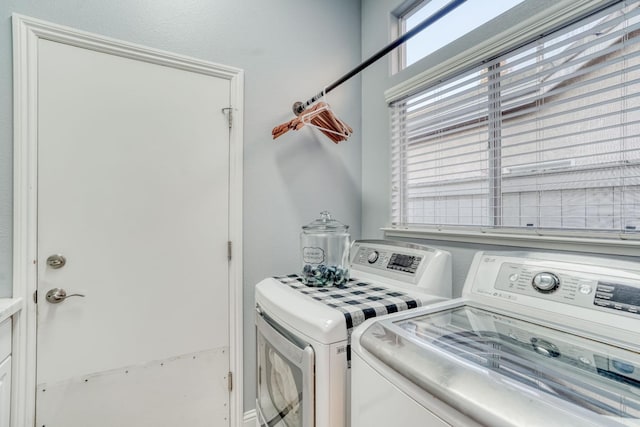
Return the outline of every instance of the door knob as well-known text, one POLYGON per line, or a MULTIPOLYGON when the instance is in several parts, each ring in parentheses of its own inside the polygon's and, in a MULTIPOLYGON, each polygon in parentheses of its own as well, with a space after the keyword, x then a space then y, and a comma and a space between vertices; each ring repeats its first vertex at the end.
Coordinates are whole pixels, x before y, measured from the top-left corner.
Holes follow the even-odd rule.
POLYGON ((50 303, 55 304, 62 302, 68 298, 76 296, 81 297, 86 297, 82 294, 67 294, 65 290, 61 288, 53 288, 47 292, 46 296, 46 300, 50 303))
POLYGON ((49 256, 46 261, 48 266, 54 269, 58 269, 63 267, 66 263, 66 259, 63 255, 59 254, 55 254, 50 256, 49 256))

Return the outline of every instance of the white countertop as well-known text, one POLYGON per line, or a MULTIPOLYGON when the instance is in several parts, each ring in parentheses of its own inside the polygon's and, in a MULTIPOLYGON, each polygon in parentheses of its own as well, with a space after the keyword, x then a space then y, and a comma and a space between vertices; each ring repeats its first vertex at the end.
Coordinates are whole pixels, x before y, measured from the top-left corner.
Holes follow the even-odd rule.
POLYGON ((0 323, 10 317, 23 308, 23 300, 20 298, 0 298, 0 323))

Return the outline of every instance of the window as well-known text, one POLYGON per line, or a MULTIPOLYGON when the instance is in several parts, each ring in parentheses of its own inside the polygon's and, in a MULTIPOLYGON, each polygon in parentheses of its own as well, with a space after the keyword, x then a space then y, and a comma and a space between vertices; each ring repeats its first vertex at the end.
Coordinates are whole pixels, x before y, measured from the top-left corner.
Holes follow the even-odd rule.
MULTIPOLYGON (((401 69, 411 65, 429 54, 462 36, 523 1, 523 0, 480 1, 476 0, 469 0, 461 5, 445 16, 413 37, 401 47, 400 62, 401 69)), ((440 9, 452 0, 422 0, 401 11, 398 15, 399 25, 399 36, 409 31, 440 9)))
POLYGON ((487 62, 483 65, 391 104, 392 158, 392 220, 394 225, 466 226, 520 229, 611 232, 632 234, 640 231, 640 2, 624 2, 487 62))

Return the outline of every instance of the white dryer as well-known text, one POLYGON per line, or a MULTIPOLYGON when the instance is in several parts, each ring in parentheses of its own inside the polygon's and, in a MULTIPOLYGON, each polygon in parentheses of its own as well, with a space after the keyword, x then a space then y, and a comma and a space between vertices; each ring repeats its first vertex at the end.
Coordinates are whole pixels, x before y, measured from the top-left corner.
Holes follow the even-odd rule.
POLYGON ((425 246, 380 240, 354 241, 350 251, 351 280, 345 285, 321 288, 305 286, 297 274, 264 279, 256 286, 257 396, 256 408, 258 425, 273 427, 342 427, 348 425, 349 416, 350 358, 350 338, 351 330, 369 318, 412 309, 442 301, 451 298, 451 257, 448 252, 425 246))
POLYGON ((352 403, 352 427, 423 426, 640 426, 640 264, 594 257, 541 253, 500 253, 480 252, 474 257, 461 298, 362 324, 353 334, 352 403))

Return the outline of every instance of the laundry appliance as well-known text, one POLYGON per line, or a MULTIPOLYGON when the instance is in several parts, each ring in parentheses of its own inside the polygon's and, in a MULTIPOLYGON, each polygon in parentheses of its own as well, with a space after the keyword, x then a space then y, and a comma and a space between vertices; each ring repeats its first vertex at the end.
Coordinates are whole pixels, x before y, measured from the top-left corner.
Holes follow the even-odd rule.
POLYGON ((257 396, 256 408, 258 425, 273 427, 342 427, 348 425, 349 413, 350 334, 353 328, 370 318, 424 306, 451 298, 451 257, 448 252, 426 246, 381 240, 361 240, 351 244, 349 262, 351 278, 345 285, 329 287, 311 287, 304 284, 297 274, 264 279, 256 286, 257 396))
POLYGON ((478 252, 474 258, 460 298, 365 323, 353 333, 352 402, 352 427, 413 426, 640 426, 640 263, 557 253, 478 252))

